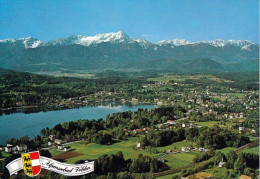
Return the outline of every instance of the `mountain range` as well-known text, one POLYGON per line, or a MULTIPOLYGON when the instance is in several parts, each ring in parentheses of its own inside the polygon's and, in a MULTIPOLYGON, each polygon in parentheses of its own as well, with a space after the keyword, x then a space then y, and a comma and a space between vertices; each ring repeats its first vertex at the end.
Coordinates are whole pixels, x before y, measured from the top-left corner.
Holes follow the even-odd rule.
POLYGON ((29 37, 16 40, 10 39, 0 40, 0 67, 13 70, 35 72, 46 72, 72 70, 72 71, 83 70, 118 69, 127 69, 154 70, 180 72, 203 72, 244 71, 258 71, 259 61, 259 45, 246 40, 218 40, 195 42, 190 42, 183 39, 163 40, 156 43, 152 43, 144 39, 136 39, 127 35, 126 33, 120 31, 115 33, 98 34, 94 36, 73 35, 66 38, 55 39, 48 42, 44 42, 35 38, 29 37))

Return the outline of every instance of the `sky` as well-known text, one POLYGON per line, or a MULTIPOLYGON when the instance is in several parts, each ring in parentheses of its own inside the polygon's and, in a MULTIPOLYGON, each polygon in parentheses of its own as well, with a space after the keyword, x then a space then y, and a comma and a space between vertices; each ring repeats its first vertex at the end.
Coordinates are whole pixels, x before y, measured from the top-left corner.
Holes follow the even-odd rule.
POLYGON ((54 0, 0 0, 0 39, 12 38, 17 39, 27 37, 34 37, 46 42, 56 38, 63 38, 72 35, 79 35, 92 36, 101 33, 116 32, 120 30, 135 38, 142 38, 155 43, 161 40, 184 39, 192 42, 218 39, 249 40, 259 44, 259 0, 253 0, 174 0, 54 0))

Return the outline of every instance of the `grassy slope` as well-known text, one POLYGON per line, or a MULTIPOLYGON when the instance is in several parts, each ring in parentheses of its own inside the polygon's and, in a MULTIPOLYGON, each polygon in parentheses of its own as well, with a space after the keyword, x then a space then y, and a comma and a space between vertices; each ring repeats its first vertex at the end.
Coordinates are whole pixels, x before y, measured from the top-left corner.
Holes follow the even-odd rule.
POLYGON ((181 149, 181 147, 185 147, 191 145, 191 143, 189 143, 184 140, 184 141, 177 142, 167 146, 161 147, 157 147, 157 149, 161 152, 162 150, 162 152, 167 150, 170 149, 171 150, 176 149, 180 151, 181 149))
POLYGON ((181 172, 177 172, 177 173, 167 175, 158 177, 155 178, 159 179, 167 179, 172 178, 172 177, 181 175, 181 172))
MULTIPOLYGON (((236 125, 237 124, 239 123, 231 122, 225 122, 225 126, 224 123, 222 126, 221 121, 208 121, 206 122, 196 122, 196 124, 200 125, 198 126, 207 127, 212 127, 216 124, 220 126, 219 127, 225 128, 236 125)), ((244 121, 244 119, 239 119, 238 122, 240 123, 244 121)))
MULTIPOLYGON (((84 155, 72 158, 66 160, 67 163, 74 163, 79 160, 85 160, 96 159, 101 156, 107 154, 115 154, 119 151, 122 151, 124 155, 125 159, 130 159, 128 158, 135 159, 140 154, 148 155, 154 157, 154 158, 158 158, 163 155, 162 152, 168 149, 173 149, 178 148, 176 149, 181 150, 181 147, 190 145, 190 143, 183 141, 174 143, 168 146, 163 147, 159 147, 157 148, 160 153, 154 154, 148 152, 143 150, 137 150, 133 149, 133 148, 139 140, 139 138, 130 138, 129 140, 116 143, 112 145, 101 145, 92 143, 88 144, 80 143, 67 144, 75 151, 84 154, 84 155)), ((181 153, 177 154, 167 155, 163 158, 167 160, 166 164, 167 163, 170 167, 174 168, 177 168, 186 166, 191 164, 193 159, 198 153, 196 152, 191 152, 189 153, 181 153)), ((51 149, 50 152, 51 152, 53 156, 61 153, 63 152, 58 151, 55 149, 51 149)))
POLYGON ((191 152, 187 153, 181 153, 169 155, 167 155, 163 158, 167 160, 167 162, 166 163, 173 169, 181 168, 192 164, 192 161, 194 157, 199 153, 196 152, 191 152))
POLYGON ((62 153, 63 153, 65 152, 52 148, 54 149, 51 149, 49 150, 52 156, 58 155, 62 153))
POLYGON ((1 152, 2 156, 2 157, 6 157, 6 158, 12 155, 9 153, 7 153, 3 151, 1 152))
POLYGON ((96 159, 101 156, 107 154, 115 154, 119 151, 122 151, 125 158, 126 159, 130 159, 128 158, 135 159, 140 154, 149 155, 155 157, 158 155, 149 154, 151 153, 141 150, 137 150, 133 149, 133 148, 139 140, 138 138, 130 138, 129 140, 116 143, 112 145, 101 145, 93 143, 87 144, 82 143, 78 143, 68 144, 68 146, 69 146, 77 152, 84 154, 84 155, 68 159, 67 160, 68 163, 74 163, 79 160, 84 160, 88 159, 88 160, 92 159, 96 159))
POLYGON ((243 152, 248 153, 260 154, 259 153, 259 146, 251 148, 250 148, 243 150, 243 152))

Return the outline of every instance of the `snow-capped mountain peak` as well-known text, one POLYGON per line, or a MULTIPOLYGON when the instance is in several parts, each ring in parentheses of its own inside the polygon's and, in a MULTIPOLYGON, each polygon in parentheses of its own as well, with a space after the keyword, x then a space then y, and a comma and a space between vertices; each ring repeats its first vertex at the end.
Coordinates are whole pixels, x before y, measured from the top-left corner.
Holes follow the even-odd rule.
POLYGON ((129 43, 134 42, 134 38, 130 37, 122 31, 118 31, 120 32, 114 32, 108 33, 98 34, 94 36, 88 36, 78 35, 76 36, 74 35, 67 38, 66 38, 55 39, 51 41, 46 45, 66 45, 77 44, 85 46, 88 46, 105 42, 117 43, 124 42, 129 43))
POLYGON ((130 37, 122 31, 121 31, 114 33, 115 32, 100 34, 98 34, 94 36, 82 36, 80 40, 81 43, 79 44, 85 45, 98 44, 104 42, 114 42, 112 43, 121 42, 127 42, 125 43, 133 42, 133 38, 130 37))
POLYGON ((43 42, 35 38, 31 37, 28 37, 24 38, 18 39, 23 42, 24 46, 26 49, 29 48, 36 48, 44 44, 43 42))
POLYGON ((158 42, 158 45, 161 45, 159 46, 169 44, 176 46, 187 45, 192 43, 184 39, 175 39, 173 40, 162 40, 158 42))
POLYGON ((226 41, 221 39, 217 39, 215 40, 208 41, 205 43, 209 43, 209 44, 214 46, 217 47, 224 47, 226 45, 232 45, 237 47, 241 47, 241 48, 246 45, 250 45, 254 44, 250 41, 246 40, 228 40, 226 41))
POLYGON ((8 43, 9 42, 13 43, 17 40, 13 39, 9 38, 9 39, 0 40, 0 43, 8 43))
POLYGON ((152 43, 144 39, 134 39, 134 41, 138 43, 138 44, 144 48, 146 48, 151 45, 154 45, 152 43))
POLYGON ((42 46, 54 46, 71 45, 76 44, 84 46, 94 46, 103 43, 111 43, 115 44, 118 43, 133 44, 137 44, 143 48, 147 48, 150 46, 162 46, 169 45, 173 48, 177 48, 178 46, 193 45, 205 44, 213 46, 217 48, 222 48, 228 45, 234 46, 240 48, 241 50, 245 50, 250 51, 253 45, 257 45, 247 40, 225 40, 219 39, 207 41, 191 42, 187 40, 183 39, 166 40, 162 40, 155 44, 143 39, 136 39, 127 35, 127 34, 122 31, 117 31, 119 32, 114 32, 98 34, 93 36, 75 35, 70 36, 66 38, 59 38, 52 40, 47 43, 45 43, 35 38, 29 37, 16 40, 12 39, 0 40, 0 43, 13 43, 19 46, 27 49, 30 48, 36 48, 42 46))
POLYGON ((225 40, 219 39, 207 41, 191 42, 188 41, 184 39, 175 39, 173 40, 163 40, 158 42, 159 47, 160 46, 170 44, 168 45, 173 45, 173 47, 175 47, 183 45, 187 45, 194 44, 194 45, 199 44, 208 44, 210 45, 218 48, 221 47, 221 48, 227 45, 231 45, 236 47, 240 47, 242 51, 243 50, 249 50, 250 52, 250 46, 255 44, 248 40, 225 40))
POLYGON ((27 37, 25 38, 21 38, 17 40, 13 39, 10 39, 0 40, 0 43, 12 43, 19 44, 19 46, 22 46, 27 49, 30 48, 36 48, 45 44, 41 41, 35 38, 31 37, 27 37))

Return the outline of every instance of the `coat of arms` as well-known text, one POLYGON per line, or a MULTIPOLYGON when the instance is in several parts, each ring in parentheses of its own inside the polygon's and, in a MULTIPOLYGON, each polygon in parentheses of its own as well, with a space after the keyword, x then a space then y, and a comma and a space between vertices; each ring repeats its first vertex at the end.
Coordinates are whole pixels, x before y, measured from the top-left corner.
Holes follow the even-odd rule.
POLYGON ((22 162, 24 171, 26 175, 31 176, 36 176, 40 173, 41 169, 40 160, 39 152, 37 151, 38 152, 34 152, 26 153, 22 154, 22 162))

